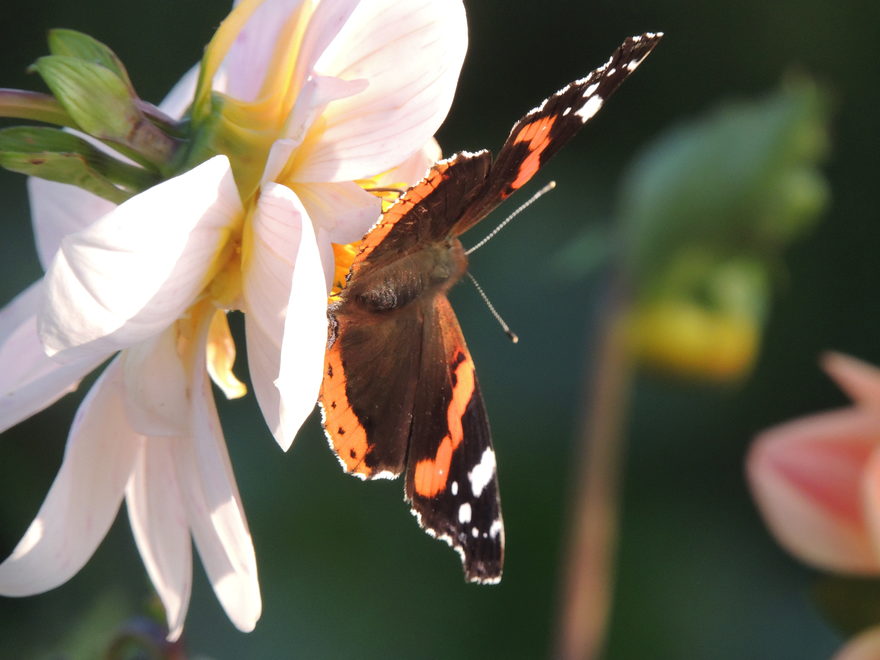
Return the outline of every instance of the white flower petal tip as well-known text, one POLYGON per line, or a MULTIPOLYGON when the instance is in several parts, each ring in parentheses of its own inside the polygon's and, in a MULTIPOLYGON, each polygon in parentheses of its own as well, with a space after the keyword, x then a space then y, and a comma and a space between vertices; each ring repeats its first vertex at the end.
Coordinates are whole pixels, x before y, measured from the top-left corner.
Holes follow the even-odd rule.
POLYGON ((754 498, 769 528, 781 545, 801 560, 823 569, 860 574, 880 573, 880 555, 875 548, 864 495, 863 481, 869 461, 880 444, 880 416, 855 410, 842 410, 796 421, 771 429, 760 436, 751 448, 747 461, 747 475, 754 498))
POLYGON ((39 320, 40 335, 47 353, 63 361, 96 354, 106 354, 145 340, 167 328, 194 300, 206 283, 210 268, 229 235, 228 228, 243 211, 228 160, 225 156, 217 156, 184 174, 164 182, 127 201, 85 230, 65 237, 46 277, 46 298, 39 320))
POLYGON ((246 332, 252 381, 262 412, 278 444, 285 450, 290 447, 299 428, 314 408, 321 382, 324 350, 327 338, 327 289, 321 254, 311 221, 298 197, 288 187, 268 183, 263 188, 259 206, 254 217, 254 258, 245 278, 246 332))
POLYGON ((880 626, 875 626, 862 632, 850 641, 840 650, 834 655, 832 660, 877 660, 880 656, 880 626))
POLYGON ((199 376, 192 384, 192 436, 174 444, 175 455, 173 462, 192 534, 200 557, 219 601, 234 625, 241 630, 252 630, 262 609, 254 548, 217 413, 209 379, 205 376, 204 349, 207 336, 205 332, 193 372, 199 376))
POLYGON ((61 468, 35 519, 11 555, 0 566, 0 594, 8 596, 25 596, 43 592, 63 584, 83 567, 106 534, 118 511, 125 487, 140 447, 140 439, 131 432, 126 423, 121 393, 121 375, 117 363, 112 363, 106 370, 81 405, 71 430, 61 468))
POLYGON ((38 281, 23 292, 0 311, 0 364, 3 368, 0 372, 0 431, 5 430, 47 407, 64 395, 76 389, 84 376, 96 368, 106 358, 102 356, 61 364, 46 356, 38 336, 36 315, 43 293, 42 281, 38 281))
POLYGON ((841 353, 829 352, 822 356, 822 367, 831 378, 858 404, 880 409, 880 369, 869 363, 841 353))
POLYGON ((170 641, 177 640, 182 632, 191 593, 192 575, 192 556, 190 532, 174 465, 174 443, 181 442, 182 438, 148 438, 143 452, 139 456, 126 489, 126 503, 130 523, 137 546, 148 574, 165 609, 170 641))

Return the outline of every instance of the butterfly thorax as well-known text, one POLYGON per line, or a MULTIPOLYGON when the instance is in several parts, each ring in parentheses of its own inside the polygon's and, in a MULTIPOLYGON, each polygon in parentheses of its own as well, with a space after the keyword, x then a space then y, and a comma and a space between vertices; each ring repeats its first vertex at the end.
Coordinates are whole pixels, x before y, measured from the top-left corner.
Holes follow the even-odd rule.
POLYGON ((433 243, 383 264, 369 264, 369 268, 356 269, 350 281, 341 294, 343 304, 356 306, 370 312, 382 312, 400 309, 417 300, 427 300, 445 292, 465 274, 467 267, 467 258, 461 242, 457 238, 451 237, 444 241, 433 243))

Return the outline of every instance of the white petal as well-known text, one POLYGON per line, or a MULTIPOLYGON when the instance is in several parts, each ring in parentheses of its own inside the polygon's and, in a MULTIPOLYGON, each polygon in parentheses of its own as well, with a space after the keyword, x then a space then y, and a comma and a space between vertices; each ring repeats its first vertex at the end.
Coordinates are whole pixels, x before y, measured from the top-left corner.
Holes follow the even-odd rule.
POLYGON ((334 280, 336 274, 335 255, 332 243, 327 232, 319 227, 315 228, 316 239, 325 275, 326 290, 329 292, 333 288, 334 280))
POLYGON ((106 534, 116 515, 141 441, 126 425, 121 394, 121 375, 117 363, 112 363, 107 369, 81 405, 71 429, 62 465, 37 516, 9 558, 0 565, 0 594, 8 596, 24 596, 42 592, 58 586, 77 573, 88 560, 106 534))
POLYGON ((403 184, 410 186, 418 182, 426 176, 430 167, 442 158, 442 152, 439 144, 432 136, 424 146, 413 154, 404 162, 375 179, 377 186, 391 186, 403 184))
POLYGON ((364 90, 368 85, 366 80, 345 81, 338 78, 319 76, 311 76, 305 84, 285 122, 283 131, 284 137, 273 143, 261 179, 262 183, 280 181, 282 170, 304 139, 308 129, 331 101, 354 95, 364 90))
POLYGON ((279 375, 275 383, 280 393, 281 405, 281 436, 283 449, 289 448, 297 432, 314 408, 317 401, 323 375, 324 357, 328 333, 327 306, 327 289, 325 275, 321 260, 321 255, 311 223, 306 220, 302 226, 302 234, 293 277, 284 328, 279 375))
POLYGON ((340 183, 315 183, 296 186, 296 191, 314 225, 326 231, 331 241, 340 244, 345 244, 360 240, 377 221, 381 213, 381 201, 375 196, 366 192, 358 185, 352 182, 340 183))
POLYGON ((290 445, 285 446, 280 426, 280 395, 274 383, 278 375, 281 356, 280 337, 270 335, 258 321, 254 313, 247 311, 245 315, 245 327, 248 368, 254 393, 257 399, 262 414, 274 438, 285 451, 290 445))
POLYGON ((307 130, 330 102, 355 95, 364 91, 370 85, 365 79, 345 80, 336 77, 312 75, 306 82, 296 101, 286 122, 284 134, 286 139, 292 139, 298 146, 304 138, 307 130))
POLYGON ((197 382, 193 383, 193 437, 180 439, 174 446, 175 456, 174 460, 191 530, 200 556, 218 599, 232 622, 242 631, 252 631, 261 613, 261 601, 254 549, 224 441, 209 382, 205 374, 204 349, 202 345, 194 372, 197 382))
MULTIPOLYGON (((224 59, 222 67, 226 74, 225 83, 222 87, 222 91, 242 101, 257 101, 264 83, 263 74, 271 69, 273 59, 278 56, 279 40, 289 27, 289 21, 298 19, 295 13, 303 4, 303 0, 266 0, 251 15, 224 59)), ((215 81, 214 88, 218 89, 215 81)))
POLYGON ((327 286, 316 241, 310 220, 297 196, 288 188, 274 183, 263 187, 258 207, 253 219, 253 249, 244 277, 248 361, 255 393, 270 430, 283 449, 289 448, 299 427, 314 407, 320 383, 327 332, 326 306, 327 286), (295 309, 294 323, 285 322, 295 309))
POLYGON ((219 155, 182 175, 164 182, 127 201, 86 230, 66 237, 47 275, 47 303, 39 318, 41 337, 48 353, 66 360, 86 355, 103 354, 142 341, 160 332, 183 313, 205 285, 209 270, 228 236, 230 226, 240 218, 241 205, 227 158, 219 155))
POLYGON ((136 543, 149 576, 164 606, 168 623, 170 640, 176 640, 182 631, 190 597, 192 580, 192 564, 190 532, 175 469, 173 444, 183 442, 180 438, 153 438, 145 438, 144 449, 138 456, 125 492, 129 520, 136 543))
POLYGON ((116 208, 115 204, 77 186, 50 181, 30 176, 27 181, 33 227, 39 260, 44 270, 48 269, 59 247, 64 236, 84 230, 106 214, 116 208))
POLYGON ((163 437, 189 435, 189 410, 187 377, 177 350, 178 335, 175 324, 150 340, 131 347, 122 353, 126 398, 126 409, 130 425, 142 435, 163 437))
POLYGON ((315 68, 317 74, 348 79, 366 78, 370 85, 363 93, 331 103, 322 117, 324 121, 307 157, 297 172, 297 181, 335 181, 352 180, 374 175, 400 163, 421 147, 442 123, 451 104, 467 45, 467 32, 464 8, 459 0, 414 0, 406 3, 395 0, 375 0, 359 4, 343 28, 318 61, 315 68))
POLYGON ((315 74, 315 64, 331 44, 337 39, 340 32, 360 2, 360 0, 321 0, 314 9, 313 13, 307 17, 308 22, 296 56, 296 61, 290 84, 301 95, 306 79, 315 74))
POLYGON ((43 284, 41 280, 32 285, 0 311, 0 368, 0 431, 7 429, 50 405, 64 395, 76 389, 81 379, 99 365, 107 356, 91 357, 66 364, 59 363, 46 356, 37 331, 36 313, 43 293, 43 284))

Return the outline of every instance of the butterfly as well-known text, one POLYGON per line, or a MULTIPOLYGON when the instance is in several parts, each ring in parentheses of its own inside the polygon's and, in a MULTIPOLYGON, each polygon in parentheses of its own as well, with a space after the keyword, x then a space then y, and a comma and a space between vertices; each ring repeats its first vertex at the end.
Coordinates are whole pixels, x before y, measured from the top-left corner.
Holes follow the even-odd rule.
POLYGON ((518 120, 494 161, 489 151, 460 152, 433 165, 426 177, 403 193, 364 238, 337 299, 328 307, 330 326, 320 404, 325 435, 346 472, 365 479, 394 478, 405 473, 405 498, 426 533, 448 542, 460 554, 467 581, 492 584, 501 578, 504 550, 504 529, 490 428, 473 361, 446 292, 467 272, 467 257, 459 238, 523 185, 595 115, 609 97, 656 46, 663 33, 648 33, 627 38, 604 65, 563 88, 518 120))

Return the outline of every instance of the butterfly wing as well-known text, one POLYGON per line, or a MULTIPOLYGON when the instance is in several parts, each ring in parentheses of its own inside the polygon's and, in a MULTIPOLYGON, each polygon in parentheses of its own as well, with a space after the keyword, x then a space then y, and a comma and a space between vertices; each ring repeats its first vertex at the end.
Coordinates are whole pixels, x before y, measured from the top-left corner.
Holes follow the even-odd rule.
MULTIPOLYGON (((376 286, 376 279, 362 280, 360 271, 378 271, 393 264, 400 263, 408 256, 450 236, 457 221, 468 209, 474 198, 483 188, 491 166, 492 156, 486 149, 474 153, 460 152, 433 165, 424 179, 407 190, 382 216, 380 220, 365 237, 349 272, 348 283, 353 286, 376 286)), ((344 290, 342 296, 355 297, 360 291, 344 290)))
POLYGON ((421 413, 414 418, 407 462, 405 493, 420 524, 429 534, 447 542, 461 555, 466 578, 471 582, 492 583, 500 581, 503 561, 504 533, 496 471, 488 419, 476 377, 474 365, 455 315, 446 297, 442 295, 435 298, 427 315, 422 348, 421 377, 415 395, 415 409, 421 413))
POLYGON ((354 307, 340 307, 332 317, 334 338, 325 355, 325 372, 319 400, 324 428, 329 442, 345 471, 365 479, 397 477, 404 470, 413 414, 414 386, 420 378, 421 340, 424 325, 415 308, 398 310, 383 318, 354 307), (389 352, 405 355, 406 359, 389 359, 389 352))
POLYGON ((503 560, 504 532, 488 421, 469 351, 445 292, 466 270, 466 258, 457 237, 485 217, 491 210, 521 186, 585 124, 654 47, 662 35, 651 33, 627 39, 605 65, 554 94, 516 123, 493 164, 489 152, 459 153, 434 165, 427 177, 402 195, 364 239, 339 298, 329 309, 331 327, 321 399, 325 431, 345 470, 365 478, 394 477, 406 470, 405 495, 425 531, 446 541, 461 554, 467 579, 478 582, 498 582, 503 560))
POLYGON ((366 235, 338 301, 330 306, 331 331, 325 361, 325 374, 319 400, 326 436, 345 470, 363 478, 395 477, 403 471, 414 416, 425 414, 413 398, 421 377, 423 338, 427 330, 433 331, 435 323, 431 315, 431 302, 439 290, 449 286, 463 271, 465 263, 448 259, 444 242, 469 201, 471 191, 480 188, 488 172, 491 158, 487 152, 460 154, 436 164, 425 179, 407 191, 383 216, 378 224, 366 235))
POLYGON ((662 37, 662 33, 647 33, 627 38, 604 65, 592 71, 585 77, 569 84, 545 100, 516 123, 493 164, 483 188, 455 226, 454 233, 460 235, 476 224, 514 192, 520 188, 592 118, 622 83, 654 49, 662 37))

